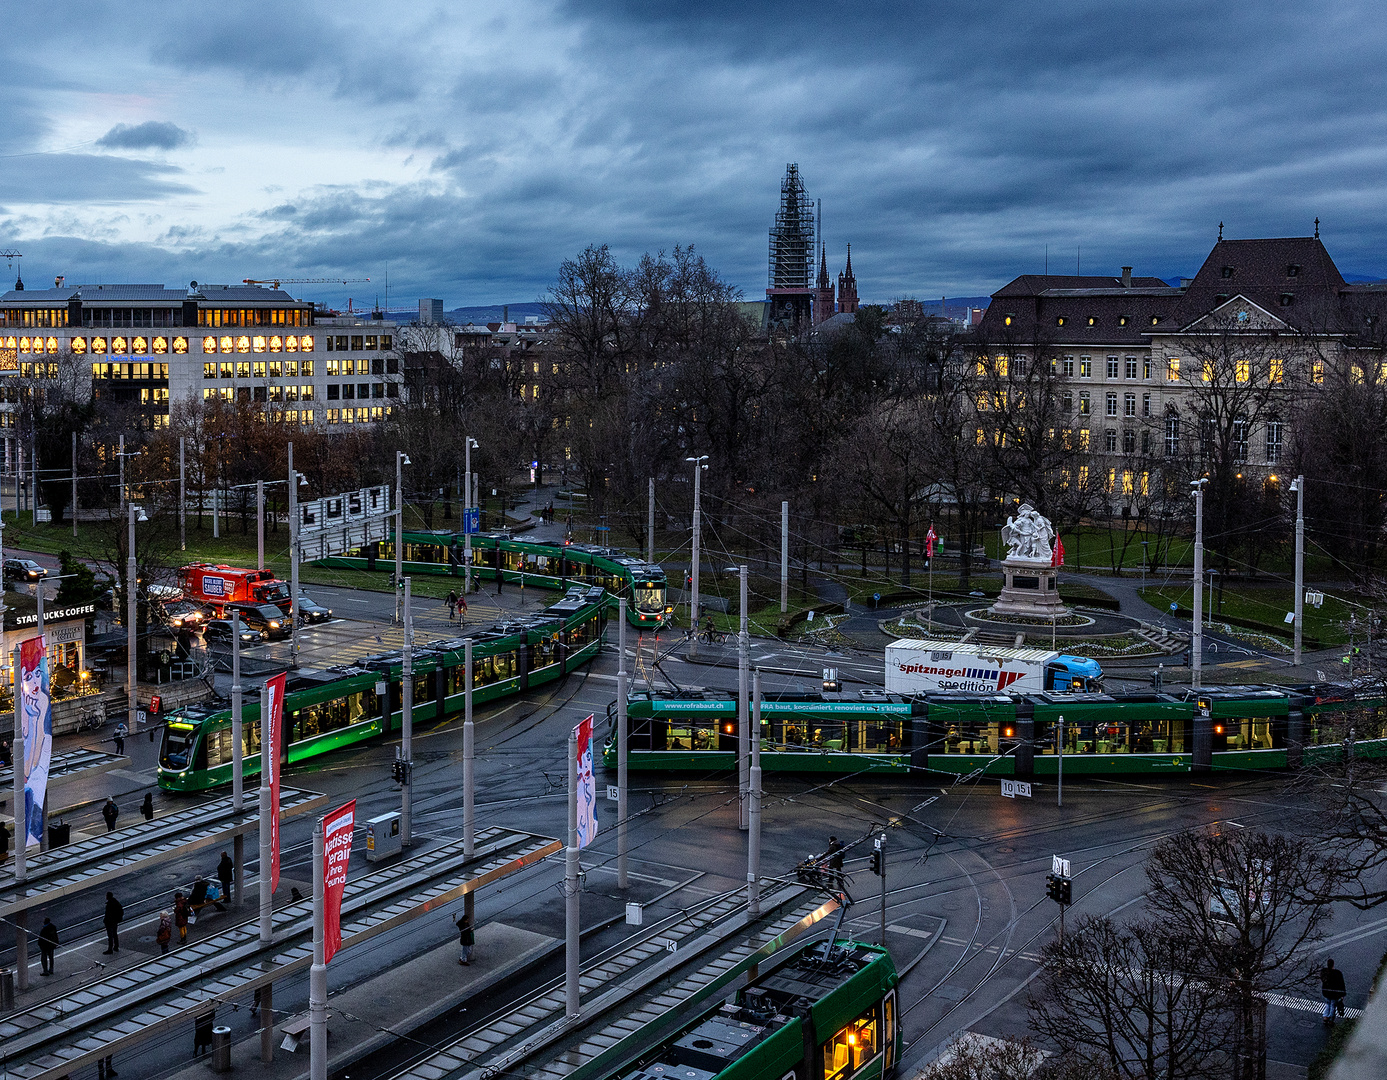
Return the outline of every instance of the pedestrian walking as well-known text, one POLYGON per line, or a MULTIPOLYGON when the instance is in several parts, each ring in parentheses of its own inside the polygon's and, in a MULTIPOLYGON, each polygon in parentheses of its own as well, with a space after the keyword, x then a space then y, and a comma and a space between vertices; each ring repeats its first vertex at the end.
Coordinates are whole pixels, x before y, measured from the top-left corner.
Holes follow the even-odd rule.
POLYGON ((195 1038, 194 1057, 199 1056, 203 1051, 211 1052, 213 1039, 213 1030, 215 1022, 215 1011, 211 1011, 195 1017, 195 1038))
POLYGON ((152 821, 154 814, 154 810, 151 792, 146 792, 141 807, 141 813, 146 821, 152 821))
POLYGON ((125 722, 122 721, 117 724, 113 734, 116 752, 117 755, 124 755, 125 740, 128 733, 128 728, 125 722))
POLYGON ((50 918, 46 917, 38 936, 38 941, 41 959, 41 975, 52 975, 54 971, 54 961, 56 949, 59 944, 58 932, 50 918))
POLYGON ((112 797, 108 797, 105 804, 102 809, 101 815, 106 824, 107 832, 114 831, 117 819, 119 815, 119 810, 112 797))
POLYGON ((119 944, 118 927, 124 916, 123 906, 114 896, 113 892, 108 891, 103 921, 106 932, 108 946, 102 955, 110 955, 119 951, 119 944))
POLYGON ((223 850, 217 869, 217 875, 221 888, 221 901, 229 901, 231 894, 234 871, 233 863, 229 855, 223 850))
POLYGON ((12 756, 10 747, 10 743, 8 739, 0 739, 0 766, 7 766, 12 764, 12 756))
POLYGON ((446 600, 448 608, 448 618, 451 623, 455 615, 455 611, 457 606, 458 597, 456 593, 450 590, 447 596, 446 600))
POLYGON ((459 931, 460 952, 459 957, 459 963, 464 966, 470 965, 475 949, 475 934, 472 922, 465 914, 455 919, 455 924, 459 931))
POLYGON ((1346 995, 1346 987, 1343 972, 1335 967, 1333 959, 1329 958, 1321 972, 1322 995, 1325 1001, 1322 1017, 1324 1025, 1333 1025, 1336 1021, 1336 1016, 1344 1015, 1343 999, 1346 995))
POLYGON ((0 864, 8 860, 10 843, 10 834, 5 824, 0 821, 0 864))
POLYGON ((465 597, 460 596, 457 609, 457 617, 459 626, 463 625, 464 620, 468 607, 465 597))
POLYGON ((181 891, 177 891, 174 898, 173 917, 174 923, 178 930, 181 945, 186 944, 189 919, 189 909, 186 898, 181 891))
POLYGON ((171 913, 166 910, 160 912, 156 940, 160 947, 161 954, 167 954, 172 936, 173 921, 171 913))

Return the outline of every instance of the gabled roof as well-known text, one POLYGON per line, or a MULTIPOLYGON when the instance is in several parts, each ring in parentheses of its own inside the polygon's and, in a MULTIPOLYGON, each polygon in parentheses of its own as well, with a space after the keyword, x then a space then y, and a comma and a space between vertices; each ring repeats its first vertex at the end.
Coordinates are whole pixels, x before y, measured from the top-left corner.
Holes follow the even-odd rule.
POLYGON ((1280 238, 1218 241, 1184 292, 1178 319, 1184 325, 1221 306, 1234 295, 1241 295, 1267 311, 1275 311, 1285 324, 1309 330, 1330 326, 1335 321, 1338 293, 1346 283, 1319 237, 1280 238))
POLYGON ((1238 330, 1274 331, 1278 332, 1291 329, 1287 322, 1255 302, 1239 294, 1184 326, 1170 328, 1170 333, 1199 333, 1202 329, 1222 332, 1231 328, 1238 330))

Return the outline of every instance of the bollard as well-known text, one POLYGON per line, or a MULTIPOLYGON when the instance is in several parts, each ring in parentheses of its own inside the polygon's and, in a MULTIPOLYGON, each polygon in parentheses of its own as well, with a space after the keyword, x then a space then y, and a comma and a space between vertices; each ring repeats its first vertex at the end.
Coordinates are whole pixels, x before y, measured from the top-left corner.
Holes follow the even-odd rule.
POLYGON ((8 1012, 15 1007, 15 978, 13 968, 0 968, 0 1011, 8 1012))
POLYGON ((231 1028, 227 1026, 215 1026, 212 1031, 213 1040, 212 1045, 212 1069, 217 1072, 229 1072, 231 1068, 231 1028))

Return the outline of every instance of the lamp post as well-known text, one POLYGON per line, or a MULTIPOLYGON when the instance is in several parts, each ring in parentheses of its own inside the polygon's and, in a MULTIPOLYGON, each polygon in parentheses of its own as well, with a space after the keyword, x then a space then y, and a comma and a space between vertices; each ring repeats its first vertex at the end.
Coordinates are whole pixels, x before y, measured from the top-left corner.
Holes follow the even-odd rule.
POLYGON ((1294 623, 1294 640, 1293 663, 1299 665, 1302 659, 1302 625, 1304 586, 1304 499, 1305 481, 1303 475, 1298 475, 1290 489, 1296 493, 1297 501, 1295 536, 1295 572, 1293 617, 1294 623))
POLYGON ((401 842, 404 847, 412 847, 412 733, 413 693, 413 660, 411 594, 411 580, 405 577, 403 593, 403 645, 401 686, 402 737, 400 751, 402 767, 401 816, 401 842))
POLYGON ((395 624, 401 623, 401 585, 403 577, 402 559, 403 545, 403 507, 402 470, 403 466, 412 464, 407 454, 402 451, 396 451, 396 517, 394 543, 395 555, 395 574, 394 578, 395 598, 395 624))
POLYGON ((470 586, 472 562, 471 531, 469 520, 469 512, 472 508, 472 474, 470 464, 471 452, 474 447, 479 448, 479 444, 468 435, 465 439, 465 461, 463 501, 464 563, 463 597, 471 592, 470 586))
POLYGON ((1203 501, 1203 490, 1208 478, 1201 478, 1191 483, 1195 502, 1195 514, 1193 623, 1192 646, 1192 686, 1197 689, 1201 684, 1202 658, 1203 586, 1203 561, 1204 553, 1202 519, 1203 501))
POLYGON ((128 526, 128 548, 126 578, 127 675, 128 729, 133 736, 138 730, 137 688, 136 677, 137 635, 137 570, 135 550, 135 536, 136 508, 131 503, 127 506, 128 526))
POLYGON ((739 607, 738 662, 738 729, 739 827, 743 830, 750 828, 750 805, 749 801, 751 742, 753 735, 750 729, 749 710, 749 628, 747 611, 749 596, 749 566, 744 564, 738 568, 740 581, 739 607))
POLYGON ((692 463, 694 468, 691 583, 690 606, 691 639, 689 651, 691 655, 697 655, 697 638, 700 610, 699 590, 701 527, 701 472, 707 469, 708 454, 695 457, 687 457, 686 461, 692 463))

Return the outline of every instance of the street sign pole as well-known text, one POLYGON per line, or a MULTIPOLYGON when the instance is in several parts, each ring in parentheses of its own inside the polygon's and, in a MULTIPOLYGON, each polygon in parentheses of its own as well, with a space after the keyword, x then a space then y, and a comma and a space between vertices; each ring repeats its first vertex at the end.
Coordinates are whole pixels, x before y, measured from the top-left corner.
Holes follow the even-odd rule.
POLYGON ((886 931, 886 901, 887 895, 885 861, 885 845, 886 835, 884 831, 876 840, 876 849, 879 854, 880 880, 880 943, 883 948, 887 946, 886 931))
MULTIPOLYGON (((241 652, 239 611, 232 609, 232 682, 231 687, 232 707, 233 808, 239 815, 244 808, 244 758, 243 687, 241 683, 241 652)), ((234 894, 233 907, 240 909, 244 894, 244 833, 239 831, 233 839, 234 880, 234 894)))
POLYGON ((751 738, 749 716, 749 629, 747 608, 749 597, 749 567, 742 564, 739 568, 740 582, 740 595, 739 599, 740 621, 738 640, 738 701, 737 710, 738 720, 739 828, 746 831, 749 827, 750 746, 751 738))
POLYGON ((1057 790, 1057 807, 1062 807, 1063 756, 1065 733, 1065 724, 1063 715, 1059 715, 1055 731, 1055 742, 1056 746, 1058 779, 1057 790))
POLYGON ((618 633, 619 651, 617 679, 618 818, 617 829, 617 887, 622 890, 628 889, 627 849, 628 845, 627 829, 628 797, 628 676, 626 665, 627 600, 623 598, 619 603, 619 629, 618 633))
POLYGON ((577 818, 577 739, 572 734, 567 742, 568 754, 567 770, 568 776, 567 848, 565 858, 565 997, 567 1018, 576 1018, 580 1011, 580 919, 579 896, 579 858, 577 818))
POLYGON ((473 706, 473 640, 469 637, 465 641, 464 658, 465 667, 463 765, 464 799, 464 857, 469 860, 475 856, 475 802, 474 798, 475 770, 473 706))
POLYGON ((761 800, 761 765, 760 758, 762 695, 761 673, 758 669, 754 674, 751 742, 750 791, 747 886, 748 890, 748 915, 754 918, 760 915, 759 878, 762 809, 761 800))
POLYGON ((412 580, 406 576, 403 582, 403 627, 404 635, 402 665, 402 739, 400 751, 403 769, 403 781, 401 795, 401 842, 403 847, 412 847, 412 752, 413 664, 411 591, 412 580))
POLYGON ((309 998, 310 1030, 310 1080, 327 1080, 328 1073, 327 1050, 327 985, 325 951, 325 926, 324 819, 319 819, 314 828, 312 843, 313 847, 313 956, 310 971, 309 998))

